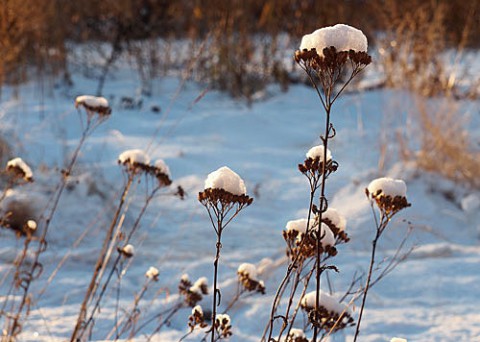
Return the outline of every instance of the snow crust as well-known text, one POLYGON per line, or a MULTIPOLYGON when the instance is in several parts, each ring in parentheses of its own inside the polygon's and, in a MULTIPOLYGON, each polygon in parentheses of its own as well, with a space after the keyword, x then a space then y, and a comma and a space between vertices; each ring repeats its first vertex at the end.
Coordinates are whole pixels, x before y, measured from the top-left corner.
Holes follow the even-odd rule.
POLYGON ((164 174, 170 177, 170 170, 167 164, 161 159, 157 159, 154 164, 155 168, 164 174))
MULTIPOLYGON (((334 246, 335 242, 335 238, 333 233, 330 229, 326 224, 322 223, 321 226, 321 236, 323 236, 321 243, 323 247, 334 246)), ((303 234, 305 234, 307 227, 308 219, 298 219, 296 220, 292 220, 287 222, 286 229, 288 232, 294 230, 303 234)), ((315 219, 310 219, 310 222, 308 226, 310 231, 315 224, 315 219)), ((301 236, 296 237, 300 240, 301 236)))
POLYGON ((150 279, 154 279, 154 278, 158 277, 159 273, 159 271, 156 267, 150 266, 146 273, 145 274, 146 277, 150 279))
POLYGON ((257 271, 256 266, 250 263, 242 263, 238 268, 237 272, 240 273, 246 274, 252 280, 257 280, 257 271))
MULTIPOLYGON (((320 291, 319 305, 331 312, 335 312, 339 315, 345 312, 351 315, 351 311, 347 305, 338 302, 338 300, 326 293, 320 291)), ((313 291, 306 294, 302 299, 301 303, 303 307, 311 308, 315 308, 316 298, 316 291, 313 291)))
POLYGON ((234 195, 246 195, 246 188, 244 182, 240 176, 229 168, 224 166, 209 174, 205 182, 205 190, 210 188, 215 189, 222 189, 234 195))
POLYGON ((382 177, 384 178, 379 178, 374 180, 369 184, 367 188, 371 196, 372 195, 376 195, 381 189, 381 195, 395 197, 397 196, 406 197, 407 188, 405 182, 399 179, 394 179, 386 177, 382 177))
POLYGON ((150 161, 149 157, 143 150, 139 149, 130 149, 132 150, 127 150, 123 152, 119 155, 118 160, 121 164, 127 164, 125 163, 134 164, 134 163, 139 164, 148 165, 150 161))
POLYGON ((340 231, 344 231, 346 228, 347 221, 345 217, 338 212, 338 210, 329 207, 323 214, 322 212, 322 220, 327 219, 331 221, 333 225, 335 225, 340 231))
POLYGON ((84 104, 89 107, 96 108, 100 107, 104 108, 108 108, 109 104, 108 100, 103 97, 98 97, 90 95, 82 95, 75 98, 75 105, 77 106, 81 104, 84 104))
MULTIPOLYGON (((313 159, 318 158, 323 162, 324 158, 324 151, 325 149, 323 145, 318 145, 313 147, 306 153, 306 157, 309 158, 313 159)), ((332 155, 330 150, 328 148, 327 151, 327 161, 329 161, 332 159, 332 155)))
POLYGON ((12 159, 11 160, 7 162, 7 168, 11 167, 14 168, 19 168, 24 174, 25 175, 24 178, 29 179, 30 179, 34 176, 33 175, 31 168, 19 157, 12 159))
POLYGON ((322 55, 323 48, 334 46, 337 51, 347 51, 351 50, 358 51, 362 51, 366 52, 368 48, 368 42, 366 37, 362 31, 353 27, 343 24, 336 24, 338 25, 321 28, 310 34, 304 35, 301 40, 300 49, 301 50, 307 49, 308 50, 315 48, 318 54, 322 55))

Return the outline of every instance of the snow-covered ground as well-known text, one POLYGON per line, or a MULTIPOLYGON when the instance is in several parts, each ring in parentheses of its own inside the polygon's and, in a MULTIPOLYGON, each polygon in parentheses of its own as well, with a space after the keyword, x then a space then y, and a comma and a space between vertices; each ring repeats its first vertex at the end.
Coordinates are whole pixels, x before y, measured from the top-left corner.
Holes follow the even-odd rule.
MULTIPOLYGON (((233 327, 232 341, 258 341, 268 320, 271 301, 285 268, 281 261, 286 248, 281 233, 288 221, 304 217, 310 196, 307 181, 297 168, 310 148, 320 143, 318 136, 323 129, 323 116, 318 99, 312 90, 302 85, 293 86, 285 94, 274 86, 267 89, 263 101, 256 102, 250 107, 216 91, 206 91, 201 86, 170 77, 155 81, 153 96, 143 98, 142 109, 122 109, 121 97, 135 97, 139 81, 131 70, 124 68, 106 83, 104 94, 112 106, 112 116, 87 140, 49 232, 48 249, 40 258, 45 267, 43 277, 33 286, 34 304, 20 340, 25 341, 62 341, 70 336, 106 228, 125 180, 117 163, 117 156, 126 149, 145 149, 152 159, 163 158, 169 166, 174 185, 182 185, 188 194, 185 200, 163 196, 155 200, 132 243, 136 247, 133 262, 122 281, 120 307, 128 309, 145 280, 145 272, 153 265, 160 270, 159 281, 150 289, 141 305, 142 314, 147 318, 168 308, 174 300, 181 274, 188 273, 193 280, 206 275, 211 283, 215 236, 206 212, 196 198, 208 174, 225 164, 245 179, 247 193, 255 199, 224 232, 220 272, 223 309, 234 293, 237 267, 244 262, 264 265, 257 277, 265 281, 266 295, 256 295, 241 301, 229 311, 233 327), (67 261, 41 295, 51 273, 66 255, 67 261), (161 108, 161 112, 151 111, 154 106, 161 108)), ((418 125, 415 116, 414 95, 405 92, 380 90, 342 96, 333 109, 333 122, 338 133, 330 146, 333 157, 340 165, 327 184, 329 203, 347 218, 351 242, 341 246, 334 260, 341 272, 328 274, 333 287, 340 294, 346 290, 355 272, 368 268, 370 242, 374 234, 374 223, 364 189, 375 178, 385 176, 404 179, 408 187, 407 197, 413 206, 396 216, 381 242, 379 259, 392 256, 411 224, 413 231, 407 246, 416 246, 415 251, 386 278, 371 290, 362 326, 361 341, 388 341, 395 336, 414 341, 480 341, 480 192, 461 188, 434 175, 422 173, 398 161, 397 133, 414 140, 418 125), (378 170, 382 144, 386 144, 386 169, 378 170), (445 194, 454 194, 450 201, 445 194)), ((58 87, 46 94, 35 84, 21 85, 16 98, 14 89, 4 87, 0 104, 1 134, 12 147, 14 156, 19 156, 32 167, 35 183, 17 188, 15 196, 26 198, 41 212, 59 179, 59 170, 71 155, 82 132, 74 102, 75 96, 93 93, 96 81, 75 75, 73 88, 58 87)), ((114 323, 115 286, 111 287, 98 318, 92 339, 104 340, 114 323)), ((0 272, 4 274, 23 245, 9 230, 0 230, 0 272)), ((176 341, 187 332, 187 318, 192 309, 185 308, 153 340, 176 341)), ((143 203, 144 193, 140 184, 131 202, 125 225, 131 225, 143 203)), ((464 110, 473 112, 468 129, 475 133, 480 129, 477 103, 463 103, 464 110)), ((335 341, 350 341, 355 330, 347 329, 331 339, 335 341)), ((211 298, 204 298, 203 307, 208 309, 211 298)), ((3 296, 8 286, 5 282, 0 288, 3 296)))

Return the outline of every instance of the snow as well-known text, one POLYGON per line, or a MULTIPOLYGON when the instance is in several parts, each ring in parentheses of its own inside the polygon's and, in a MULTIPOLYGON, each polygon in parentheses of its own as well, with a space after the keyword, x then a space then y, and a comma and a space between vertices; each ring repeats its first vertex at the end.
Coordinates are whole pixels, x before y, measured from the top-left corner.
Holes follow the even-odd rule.
MULTIPOLYGON (((145 149, 153 160, 164 159, 175 172, 176 184, 183 186, 188 195, 183 202, 165 195, 156 197, 146 212, 137 235, 131 238, 137 252, 122 280, 119 313, 129 309, 133 298, 145 281, 145 272, 150 264, 162 269, 162 277, 146 294, 139 321, 170 308, 178 299, 177 287, 182 274, 189 273, 192 280, 206 275, 211 285, 215 237, 207 215, 194 194, 203 190, 206 174, 224 164, 240 172, 247 181, 248 190, 260 194, 246 215, 239 215, 222 238, 219 279, 222 296, 219 312, 223 311, 237 291, 237 266, 246 262, 256 264, 267 286, 266 294, 243 298, 228 312, 235 324, 230 342, 257 342, 268 319, 273 296, 286 270, 285 244, 281 232, 288 219, 307 216, 309 188, 306 179, 296 168, 299 160, 316 141, 323 130, 320 104, 311 88, 293 84, 285 94, 276 87, 267 88, 268 98, 248 106, 231 99, 225 94, 210 90, 194 107, 189 105, 204 89, 190 81, 180 90, 168 117, 150 113, 150 104, 167 108, 181 82, 169 75, 156 80, 153 96, 144 98, 144 108, 134 112, 119 108, 119 98, 136 92, 135 73, 126 66, 116 69, 114 77, 106 81, 105 94, 117 114, 100 125, 86 141, 72 175, 75 179, 64 193, 49 232, 47 250, 39 259, 45 267, 41 277, 32 284, 35 303, 19 341, 65 341, 69 338, 103 239, 105 226, 110 222, 125 177, 115 160, 122 151, 136 147, 145 149), (47 280, 64 256, 67 261, 48 285, 47 280), (41 296, 37 295, 45 285, 47 291, 41 296)), ((479 191, 453 183, 433 174, 419 171, 396 158, 399 147, 395 136, 400 133, 413 144, 421 135, 416 128, 418 96, 404 91, 381 89, 342 95, 334 105, 332 118, 337 134, 329 145, 340 167, 327 181, 328 204, 348 219, 349 243, 338 246, 338 254, 330 260, 341 272, 328 272, 335 299, 347 290, 352 278, 367 269, 375 225, 365 188, 369 181, 381 176, 404 179, 408 184, 408 194, 413 206, 392 219, 378 248, 378 260, 386 265, 409 228, 404 220, 412 222, 413 230, 406 247, 419 246, 417 250, 371 290, 364 315, 360 340, 364 342, 389 341, 394 335, 413 341, 476 341, 480 335, 479 244, 480 212, 462 210, 461 201, 479 191), (388 158, 382 170, 377 167, 381 154, 379 139, 384 134, 388 158)), ((8 86, 3 87, 0 111, 2 136, 8 138, 13 152, 37 167, 34 183, 15 188, 2 204, 2 210, 10 197, 23 200, 43 211, 60 179, 59 173, 82 133, 77 114, 72 108, 72 93, 84 93, 96 87, 95 81, 73 73, 75 86, 70 90, 52 89, 53 96, 40 96, 34 84, 19 85, 16 90, 8 86)), ((92 333, 92 340, 103 340, 115 321, 115 295, 117 287, 113 285, 107 293, 92 333)), ((24 242, 7 229, 0 229, 0 272, 7 275, 24 242)), ((182 308, 152 340, 177 342, 188 330, 186 324, 191 308, 182 308)), ((130 228, 146 198, 142 181, 128 198, 129 210, 125 215, 124 226, 130 228)), ((480 120, 477 101, 456 102, 462 111, 473 113, 467 129, 478 138, 480 120)), ((332 337, 332 341, 353 341, 354 328, 350 327, 332 337)), ((212 293, 201 301, 202 308, 211 312, 212 293)), ((322 290, 328 293, 328 281, 322 277, 322 290)), ((9 282, 4 280, 0 293, 7 293, 9 282)), ((442 98, 431 98, 432 103, 442 106, 442 98)), ((358 318, 358 300, 352 318, 358 318)), ((366 74, 365 83, 371 82, 371 75, 366 74)), ((303 327, 301 317, 296 326, 303 327)))
POLYGON ((465 212, 470 213, 477 212, 480 208, 480 197, 477 193, 472 193, 461 199, 461 207, 465 212))
POLYGON ((306 336, 303 330, 301 329, 296 328, 292 328, 289 334, 289 337, 294 339, 297 338, 306 338, 306 336))
POLYGON ((91 108, 109 108, 109 104, 108 100, 103 97, 98 97, 90 95, 80 95, 82 96, 77 96, 75 100, 75 106, 77 107, 80 105, 84 105, 91 108))
POLYGON ((135 253, 135 249, 133 245, 131 244, 126 244, 128 245, 124 246, 122 250, 123 252, 124 253, 129 256, 133 256, 135 253))
POLYGON ((248 278, 252 280, 257 281, 257 270, 255 265, 250 263, 243 263, 238 267, 237 272, 238 273, 242 273, 248 276, 248 278))
MULTIPOLYGON (((334 246, 335 242, 335 238, 333 233, 328 226, 324 222, 321 225, 322 246, 325 247, 330 246, 334 246)), ((290 231, 294 230, 300 233, 305 234, 307 227, 308 219, 298 219, 296 220, 292 220, 287 222, 286 227, 286 231, 290 231)), ((319 227, 315 225, 315 219, 310 219, 308 227, 310 231, 319 227)), ((297 236, 297 238, 300 242, 301 238, 301 235, 297 236)))
POLYGON ((31 231, 35 231, 37 229, 37 225, 36 221, 32 220, 28 220, 26 224, 27 224, 27 226, 31 231))
POLYGON ((201 306, 200 305, 196 305, 196 306, 192 308, 192 314, 193 316, 196 312, 197 313, 201 316, 203 316, 203 310, 201 306))
POLYGON ((150 163, 150 159, 146 152, 140 149, 130 149, 132 150, 127 150, 121 153, 118 158, 119 163, 124 165, 128 163, 128 164, 132 165, 136 164, 147 165, 150 163))
POLYGON ((202 288, 208 286, 208 281, 206 277, 202 277, 198 279, 197 280, 190 288, 190 291, 195 293, 202 294, 203 294, 202 288))
POLYGON ((155 161, 154 166, 157 170, 166 175, 170 177, 170 170, 167 164, 161 159, 159 159, 155 161))
MULTIPOLYGON (((337 313, 339 316, 343 313, 347 313, 351 315, 351 309, 346 305, 340 302, 336 299, 328 294, 322 291, 320 291, 319 305, 331 312, 337 313)), ((315 308, 316 298, 316 291, 311 291, 303 297, 301 302, 303 307, 312 309, 315 308)))
POLYGON ((324 48, 334 46, 337 51, 348 51, 350 50, 367 52, 368 46, 368 42, 366 37, 362 31, 350 26, 343 24, 336 24, 338 25, 321 28, 313 32, 302 37, 300 47, 300 51, 305 49, 310 50, 314 48, 321 56, 324 48))
POLYGON ((333 225, 339 229, 339 231, 345 231, 347 222, 346 218, 342 215, 334 208, 329 207, 323 214, 322 212, 322 220, 324 219, 328 219, 333 225))
POLYGON ((399 179, 394 179, 387 177, 381 177, 383 178, 378 178, 369 183, 367 189, 371 196, 376 197, 379 193, 381 197, 382 196, 390 196, 393 198, 397 196, 404 197, 406 198, 407 187, 404 181, 399 179))
POLYGON ((407 342, 407 340, 403 338, 401 338, 395 337, 391 339, 390 342, 407 342))
MULTIPOLYGON (((324 151, 325 149, 323 145, 313 146, 306 154, 306 157, 312 159, 320 158, 318 159, 322 162, 323 162, 324 156, 324 151)), ((329 161, 332 159, 332 155, 330 150, 328 148, 327 151, 327 161, 329 161)))
POLYGON ((205 182, 204 189, 222 189, 234 195, 246 195, 246 188, 244 182, 241 177, 229 168, 224 166, 209 174, 205 182))
POLYGON ((12 168, 16 168, 20 169, 23 173, 26 180, 28 180, 32 179, 33 175, 31 168, 19 157, 12 159, 7 162, 7 169, 12 168))
POLYGON ((221 324, 225 326, 228 326, 230 324, 231 320, 229 315, 227 314, 217 314, 216 316, 216 320, 221 324))
POLYGON ((150 279, 154 279, 158 277, 159 273, 159 271, 156 267, 152 266, 151 265, 147 271, 146 270, 145 276, 150 279))

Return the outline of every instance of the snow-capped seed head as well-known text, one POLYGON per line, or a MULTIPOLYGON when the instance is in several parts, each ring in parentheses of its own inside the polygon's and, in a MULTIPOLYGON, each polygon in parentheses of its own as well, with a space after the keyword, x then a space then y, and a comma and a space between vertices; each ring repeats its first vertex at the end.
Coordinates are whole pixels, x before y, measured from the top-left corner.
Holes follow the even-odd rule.
POLYGON ((155 267, 152 266, 146 271, 145 276, 148 278, 154 280, 158 280, 159 272, 159 270, 155 267))
POLYGON ((352 50, 358 52, 366 52, 368 48, 368 42, 366 37, 362 31, 348 25, 342 24, 336 24, 338 25, 318 29, 312 33, 304 36, 301 41, 300 50, 308 50, 315 49, 321 55, 324 48, 328 48, 332 46, 338 51, 348 51, 352 50))
POLYGON ((338 210, 329 207, 323 214, 322 212, 322 220, 327 220, 340 231, 344 231, 346 228, 346 224, 347 222, 344 216, 339 213, 338 210))
POLYGON ((31 231, 35 231, 37 228, 37 224, 35 220, 28 220, 26 223, 26 227, 31 231))
POLYGON ((127 150, 121 153, 118 158, 118 162, 123 165, 127 165, 127 164, 131 166, 140 165, 148 165, 150 161, 150 159, 148 155, 143 150, 139 149, 130 149, 132 150, 127 150))
POLYGON ((306 294, 301 301, 301 308, 307 312, 310 322, 314 324, 321 324, 322 328, 327 331, 334 330, 334 331, 342 329, 352 324, 353 320, 351 311, 349 307, 328 294, 321 291, 320 290, 319 305, 318 309, 316 306, 316 291, 313 291, 306 294))
MULTIPOLYGON (((318 158, 320 162, 324 162, 324 157, 325 149, 323 145, 318 145, 313 147, 306 153, 306 157, 312 159, 316 159, 318 158)), ((328 148, 327 151, 327 161, 329 161, 332 159, 332 155, 330 150, 328 148)))
POLYGON ((241 274, 247 277, 252 280, 257 280, 257 271, 255 265, 254 265, 250 263, 243 263, 238 267, 237 272, 239 274, 241 274))
POLYGON ((222 207, 233 204, 238 204, 240 209, 251 204, 254 200, 247 195, 246 194, 246 188, 244 182, 240 177, 240 176, 227 167, 225 166, 209 174, 205 182, 204 191, 198 194, 198 200, 208 209, 208 205, 212 203, 221 203, 222 207))
POLYGON ((189 275, 185 273, 185 275, 184 273, 181 277, 181 281, 186 282, 190 282, 190 280, 189 275))
POLYGON ((395 337, 391 339, 390 342, 407 342, 407 339, 395 337))
POLYGON ((404 181, 399 179, 394 179, 386 177, 382 177, 384 178, 379 178, 374 180, 368 185, 367 189, 369 193, 372 197, 389 196, 393 198, 398 196, 406 198, 407 187, 404 181))
POLYGON ((315 224, 315 220, 311 218, 309 222, 307 219, 298 219, 296 220, 292 220, 287 222, 286 226, 286 230, 289 231, 295 231, 301 233, 305 233, 307 229, 307 224, 309 229, 311 229, 315 224))
POLYGON ((167 164, 161 159, 159 159, 155 161, 154 166, 157 171, 162 173, 169 177, 170 177, 170 170, 167 164))
POLYGON ((111 109, 109 105, 108 100, 103 97, 99 97, 88 95, 82 95, 75 98, 75 107, 83 106, 90 114, 93 112, 103 115, 107 115, 111 114, 111 109))
POLYGON ((229 315, 227 314, 217 314, 216 317, 216 322, 221 326, 228 326, 230 324, 231 320, 229 315))
POLYGON ((196 305, 196 306, 192 308, 192 315, 196 315, 203 316, 203 310, 201 306, 200 305, 196 305))
POLYGON ((246 188, 243 179, 236 173, 229 168, 224 166, 209 174, 205 181, 205 185, 204 189, 221 189, 226 191, 234 195, 246 195, 246 188))
POLYGON ((7 162, 6 170, 11 173, 15 175, 15 177, 23 178, 25 181, 30 182, 33 180, 33 174, 31 169, 21 158, 17 157, 7 162))
POLYGON ((406 196, 407 188, 404 181, 390 178, 378 178, 371 182, 366 189, 366 194, 370 199, 375 201, 379 209, 388 216, 392 216, 399 211, 411 205, 407 200, 406 196))
POLYGON ((130 244, 126 244, 121 250, 121 252, 124 256, 128 257, 132 257, 134 255, 135 251, 134 246, 130 244))
POLYGON ((297 342, 297 340, 302 340, 306 339, 306 336, 303 330, 301 329, 296 328, 292 328, 290 331, 290 332, 287 337, 287 342, 297 342))
POLYGON ((196 293, 200 295, 204 295, 208 294, 208 281, 206 277, 202 277, 198 279, 197 279, 194 284, 190 287, 190 291, 193 293, 196 293))

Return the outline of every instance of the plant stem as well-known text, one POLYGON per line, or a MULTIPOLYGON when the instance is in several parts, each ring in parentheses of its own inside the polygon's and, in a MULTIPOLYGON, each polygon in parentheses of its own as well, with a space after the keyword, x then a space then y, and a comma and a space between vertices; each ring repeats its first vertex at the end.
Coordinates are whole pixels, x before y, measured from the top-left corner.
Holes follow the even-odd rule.
POLYGON ((361 308, 360 309, 359 316, 356 328, 354 340, 353 342, 356 342, 360 331, 360 326, 363 314, 364 309, 369 288, 370 288, 370 283, 372 275, 374 263, 375 263, 375 256, 377 243, 379 238, 381 234, 381 232, 380 228, 377 228, 377 232, 375 237, 373 241, 372 242, 372 250, 370 262, 369 270, 366 283, 362 300, 361 308))
POLYGON ((216 255, 214 261, 214 287, 213 296, 212 319, 212 329, 211 342, 215 342, 215 322, 216 318, 217 300, 217 288, 218 268, 218 264, 220 256, 220 250, 222 246, 221 243, 221 236, 223 228, 222 223, 223 220, 220 217, 217 221, 218 225, 218 229, 216 247, 216 255))

